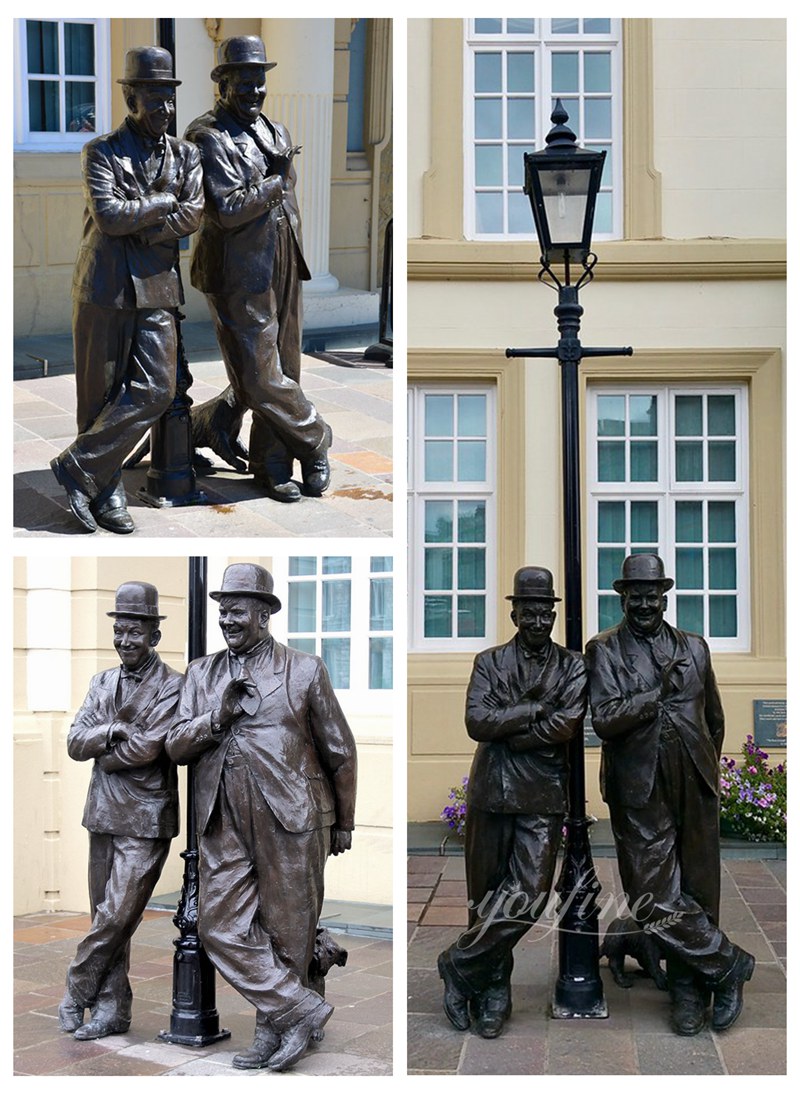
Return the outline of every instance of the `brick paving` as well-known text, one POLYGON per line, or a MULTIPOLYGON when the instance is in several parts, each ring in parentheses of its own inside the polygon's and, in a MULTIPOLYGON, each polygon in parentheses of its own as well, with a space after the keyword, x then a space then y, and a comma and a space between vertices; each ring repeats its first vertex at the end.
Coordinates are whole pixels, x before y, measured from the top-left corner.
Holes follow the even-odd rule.
MULTIPOLYGON (((220 978, 216 977, 216 1002, 222 1028, 231 1030, 231 1037, 200 1049, 158 1041, 158 1032, 170 1027, 174 928, 171 913, 148 911, 133 940, 130 976, 134 993, 132 1025, 127 1033, 84 1043, 59 1030, 56 1010, 63 994, 66 969, 90 921, 87 915, 55 913, 16 917, 14 936, 14 1075, 93 1076, 207 1075, 225 1077, 264 1074, 232 1068, 232 1056, 250 1045, 254 1027, 254 1009, 220 978)), ((335 1009, 325 1028, 324 1041, 312 1048, 288 1074, 293 1076, 350 1075, 386 1075, 392 1073, 392 945, 388 940, 336 933, 336 941, 349 951, 346 967, 333 969, 327 978, 327 997, 335 1009)))
MULTIPOLYGON (((303 498, 299 503, 285 504, 260 496, 251 476, 234 471, 207 449, 202 452, 214 462, 213 474, 198 475, 197 486, 207 495, 208 505, 153 509, 135 495, 145 482, 149 457, 123 475, 136 530, 129 537, 278 536, 389 536, 392 532, 392 469, 393 371, 381 365, 347 367, 303 355, 303 388, 332 428, 335 440, 330 451, 332 475, 330 489, 320 498, 303 498)), ((50 375, 14 382, 14 530, 16 536, 46 538, 65 536, 87 543, 87 538, 68 508, 66 496, 49 469, 49 461, 75 438, 75 377, 70 371, 68 344, 60 337, 49 352, 46 339, 37 344, 37 352, 53 360, 50 375)), ((228 382, 209 323, 185 324, 184 328, 193 382, 190 395, 198 404, 219 393, 228 382)), ((99 538, 120 540, 116 534, 97 529, 93 543, 99 538)), ((241 435, 246 445, 252 416, 246 414, 241 435)))
MULTIPOLYGON (((610 1017, 600 1020, 553 1020, 549 1015, 550 998, 558 967, 556 933, 536 924, 515 949, 515 966, 512 982, 514 1011, 501 1036, 493 1041, 453 1029, 442 1012, 442 985, 436 969, 436 958, 466 924, 466 888, 463 855, 411 855, 408 862, 408 1073, 419 1075, 525 1074, 530 1075, 779 1075, 786 1074, 786 861, 781 859, 723 858, 721 924, 731 938, 757 957, 756 970, 745 991, 744 1011, 733 1029, 719 1035, 708 1029, 692 1039, 673 1035, 668 1026, 668 997, 628 959, 628 969, 637 973, 631 989, 617 987, 604 960, 600 967, 610 1017)), ((613 857, 597 857, 594 862, 602 887, 601 908, 622 890, 613 857)), ((610 906, 601 920, 600 931, 616 913, 610 906)))

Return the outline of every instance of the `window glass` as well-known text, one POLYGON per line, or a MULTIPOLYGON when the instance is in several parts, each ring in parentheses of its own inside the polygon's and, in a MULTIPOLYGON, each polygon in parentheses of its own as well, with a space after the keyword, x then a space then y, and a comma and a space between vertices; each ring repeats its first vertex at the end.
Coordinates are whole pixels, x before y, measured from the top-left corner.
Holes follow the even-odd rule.
POLYGON ((489 549, 494 508, 492 410, 494 403, 491 389, 475 385, 447 390, 412 386, 409 413, 410 457, 409 468, 411 599, 411 648, 447 648, 447 643, 462 640, 472 649, 480 648, 487 637, 489 591, 492 584, 492 559, 489 549))
POLYGON ((697 386, 691 391, 658 384, 652 389, 615 390, 598 386, 589 393, 590 507, 589 553, 595 560, 590 570, 597 585, 591 603, 592 625, 603 630, 621 619, 613 585, 626 555, 644 552, 660 554, 676 585, 668 597, 668 618, 682 628, 704 635, 715 649, 747 649, 748 636, 746 555, 747 527, 746 483, 740 449, 746 436, 744 387, 721 391, 697 386))
POLYGON ((596 204, 594 238, 619 238, 622 226, 621 193, 614 190, 622 176, 621 67, 621 20, 604 19, 466 19, 468 56, 465 65, 466 231, 467 238, 537 238, 529 200, 524 193, 524 153, 543 148, 556 98, 561 98, 580 146, 606 152, 606 166, 596 204))

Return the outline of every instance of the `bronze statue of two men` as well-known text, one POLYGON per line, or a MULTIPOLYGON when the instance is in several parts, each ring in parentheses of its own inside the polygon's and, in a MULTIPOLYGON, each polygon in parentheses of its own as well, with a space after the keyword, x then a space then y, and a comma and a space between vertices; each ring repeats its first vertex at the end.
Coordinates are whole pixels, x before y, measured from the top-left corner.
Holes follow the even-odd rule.
MULTIPOLYGON (((237 426, 245 409, 253 411, 250 468, 257 484, 268 497, 285 503, 300 500, 302 491, 292 479, 294 459, 299 461, 305 494, 319 497, 329 485, 332 432, 300 388, 301 324, 300 282, 311 277, 303 256, 300 217, 295 192, 294 146, 286 129, 260 113, 266 96, 266 72, 273 67, 260 37, 242 36, 223 41, 212 76, 221 93, 215 108, 190 123, 184 141, 167 134, 176 109, 172 55, 156 46, 128 50, 121 81, 129 115, 116 132, 90 141, 83 150, 84 228, 73 278, 73 332, 77 395, 77 437, 50 465, 84 531, 102 528, 122 535, 134 531, 121 476, 123 461, 170 405, 175 395, 177 366, 176 310, 184 301, 177 241, 199 231, 191 272, 192 285, 205 292, 231 387, 218 401, 235 404, 237 426)), ((227 460, 244 451, 236 436, 220 436, 217 447, 227 460)))
POLYGON ((210 594, 218 603, 226 651, 193 661, 185 679, 162 663, 154 649, 160 639, 157 590, 145 582, 127 582, 116 591, 113 638, 122 666, 96 675, 68 736, 68 752, 75 760, 94 760, 83 823, 89 829, 91 926, 68 970, 66 992, 58 1011, 60 1027, 82 1041, 124 1032, 130 1027, 132 994, 128 978, 131 939, 152 894, 178 826, 176 764, 194 762, 200 886, 198 925, 200 937, 214 966, 257 1010, 252 1048, 233 1057, 236 1068, 283 1071, 298 1061, 332 1014, 312 964, 324 889, 326 857, 350 850, 354 820, 357 760, 354 740, 321 658, 277 644, 270 632, 270 617, 281 608, 270 573, 259 565, 239 563, 226 568, 221 589, 210 594))
POLYGON ((479 742, 469 778, 465 846, 469 927, 438 959, 445 1014, 458 1030, 473 1028, 481 1037, 497 1037, 510 1014, 513 949, 544 909, 551 888, 567 802, 568 740, 582 729, 588 697, 594 731, 603 741, 601 779, 603 796, 608 805, 624 893, 639 922, 656 939, 666 958, 673 1031, 682 1036, 698 1035, 709 1021, 715 1032, 730 1028, 742 1012, 744 985, 752 976, 755 960, 720 930, 719 759, 724 732, 723 712, 706 641, 673 627, 665 620, 666 592, 673 586, 658 556, 644 554, 627 557, 614 587, 621 597, 623 621, 589 641, 585 656, 559 648, 550 637, 555 618, 552 575, 541 567, 525 567, 516 573, 511 599, 517 635, 507 644, 478 654, 467 691, 466 720, 468 734, 479 742))

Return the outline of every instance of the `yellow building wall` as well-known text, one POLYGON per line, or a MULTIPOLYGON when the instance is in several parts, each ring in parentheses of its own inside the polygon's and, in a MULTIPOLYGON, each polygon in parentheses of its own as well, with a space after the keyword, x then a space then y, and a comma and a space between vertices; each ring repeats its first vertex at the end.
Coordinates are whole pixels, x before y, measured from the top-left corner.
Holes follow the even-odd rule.
MULTIPOLYGON (((785 23, 781 20, 625 20, 626 240, 597 244, 596 279, 581 292, 583 345, 633 346, 636 352, 612 376, 696 379, 707 376, 741 379, 750 389, 751 560, 752 652, 713 658, 727 715, 726 749, 735 754, 752 726, 752 699, 785 697, 785 355, 786 349, 785 248, 785 23), (747 164, 742 162, 742 132, 749 133, 747 164)), ((408 25, 408 107, 415 131, 408 149, 409 379, 435 379, 435 366, 417 373, 415 361, 448 360, 452 377, 475 353, 502 360, 506 347, 555 345, 554 295, 535 282, 539 253, 536 241, 488 243, 463 240, 462 104, 463 20, 411 19, 408 25)), ((500 568, 502 597, 517 565, 538 564, 552 568, 557 590, 563 587, 559 369, 555 360, 515 361, 522 380, 523 424, 511 437, 504 423, 498 442, 515 452, 524 522, 512 535, 507 524, 515 508, 500 501, 497 524, 504 551, 515 562, 500 568)), ((474 748, 463 726, 464 699, 473 656, 410 654, 408 670, 408 804, 410 820, 435 820, 446 803, 448 790, 468 772, 474 748)), ((587 790, 591 813, 606 816, 598 788, 599 749, 587 749, 587 790)), ((601 359, 583 362, 583 381, 608 378, 609 364, 601 359)), ((512 623, 498 620, 496 642, 513 636, 512 623)), ((554 639, 564 640, 557 621, 554 639)))

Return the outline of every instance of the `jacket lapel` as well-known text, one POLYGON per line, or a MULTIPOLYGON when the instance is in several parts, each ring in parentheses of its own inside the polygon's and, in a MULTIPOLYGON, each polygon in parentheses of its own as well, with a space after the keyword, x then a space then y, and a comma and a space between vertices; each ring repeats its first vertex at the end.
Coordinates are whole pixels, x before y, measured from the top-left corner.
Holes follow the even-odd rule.
POLYGON ((139 150, 131 130, 127 123, 123 123, 117 133, 122 154, 117 161, 123 184, 130 190, 130 196, 135 197, 141 195, 147 188, 140 160, 139 150))

